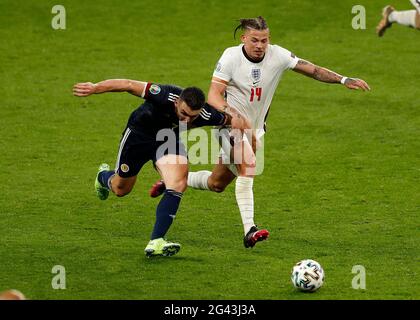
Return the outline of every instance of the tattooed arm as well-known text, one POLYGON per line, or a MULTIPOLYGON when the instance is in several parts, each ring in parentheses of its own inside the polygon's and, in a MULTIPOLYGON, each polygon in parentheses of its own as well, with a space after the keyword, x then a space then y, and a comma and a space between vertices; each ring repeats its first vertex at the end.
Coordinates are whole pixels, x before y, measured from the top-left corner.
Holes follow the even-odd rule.
POLYGON ((123 79, 109 79, 96 83, 88 82, 75 84, 73 88, 73 95, 80 97, 85 97, 93 94, 97 94, 109 92, 127 92, 137 96, 143 97, 143 93, 148 82, 143 82, 135 80, 123 79))
POLYGON ((322 82, 331 83, 343 83, 347 88, 352 89, 360 89, 364 91, 370 90, 370 88, 366 82, 360 79, 344 77, 332 71, 322 67, 313 64, 305 60, 299 59, 298 63, 293 70, 297 72, 322 82))

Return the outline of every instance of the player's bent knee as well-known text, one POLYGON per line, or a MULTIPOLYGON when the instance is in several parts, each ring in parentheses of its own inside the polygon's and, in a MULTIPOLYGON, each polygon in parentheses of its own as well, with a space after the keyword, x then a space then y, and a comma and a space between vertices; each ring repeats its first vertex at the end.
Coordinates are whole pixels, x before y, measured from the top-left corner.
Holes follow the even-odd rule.
POLYGON ((223 183, 219 182, 209 182, 209 184, 208 185, 210 190, 216 192, 216 193, 220 193, 224 191, 226 187, 227 186, 223 183))
POLYGON ((122 197, 130 193, 133 188, 135 183, 136 177, 124 178, 122 178, 117 175, 111 180, 111 188, 113 193, 118 197, 122 197))
POLYGON ((130 192, 131 191, 122 190, 118 190, 118 189, 114 191, 115 195, 118 197, 123 197, 129 194, 130 192))
POLYGON ((129 194, 130 193, 132 188, 122 187, 116 186, 118 187, 113 188, 113 190, 112 190, 117 197, 124 197, 124 196, 129 194))

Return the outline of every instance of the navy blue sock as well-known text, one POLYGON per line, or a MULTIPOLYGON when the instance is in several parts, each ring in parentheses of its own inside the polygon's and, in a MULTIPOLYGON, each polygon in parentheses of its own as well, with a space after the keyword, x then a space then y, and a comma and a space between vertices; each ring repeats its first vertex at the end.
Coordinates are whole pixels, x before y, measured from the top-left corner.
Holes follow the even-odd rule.
POLYGON ((109 178, 115 174, 115 171, 111 170, 112 171, 103 171, 99 173, 98 179, 102 186, 108 189, 109 189, 108 182, 109 178))
POLYGON ((151 236, 151 240, 164 237, 171 225, 175 217, 182 197, 182 193, 175 191, 171 189, 166 189, 161 200, 158 205, 156 211, 156 220, 153 231, 151 236))

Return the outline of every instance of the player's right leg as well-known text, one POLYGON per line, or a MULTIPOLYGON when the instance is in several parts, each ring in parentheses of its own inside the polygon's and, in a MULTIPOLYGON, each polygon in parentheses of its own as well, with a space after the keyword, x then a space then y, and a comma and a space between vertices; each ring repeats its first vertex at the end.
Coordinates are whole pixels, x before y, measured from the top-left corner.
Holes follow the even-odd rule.
POLYGON ((172 224, 176 216, 182 197, 183 193, 187 187, 188 163, 186 156, 181 151, 181 154, 168 154, 161 157, 156 161, 155 165, 161 176, 167 188, 166 188, 160 201, 156 209, 156 219, 149 243, 144 250, 147 257, 157 256, 161 255, 166 256, 170 256, 175 254, 180 250, 181 246, 179 243, 171 242, 164 239, 172 224))
POLYGON ((237 163, 236 168, 238 175, 235 186, 235 194, 237 203, 241 216, 244 232, 244 246, 247 248, 253 248, 257 242, 265 240, 269 237, 269 231, 264 229, 259 230, 255 224, 254 219, 254 204, 253 185, 256 168, 256 158, 253 150, 247 139, 245 139, 240 143, 236 143, 232 151, 233 159, 242 159, 242 161, 234 161, 237 163))

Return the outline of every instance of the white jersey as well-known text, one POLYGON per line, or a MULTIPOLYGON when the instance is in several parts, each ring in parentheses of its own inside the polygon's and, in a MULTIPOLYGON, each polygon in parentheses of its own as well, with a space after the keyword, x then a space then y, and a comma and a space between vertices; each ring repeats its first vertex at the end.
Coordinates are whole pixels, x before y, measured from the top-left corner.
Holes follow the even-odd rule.
POLYGON ((249 119, 251 123, 252 128, 262 132, 258 136, 262 136, 266 118, 275 91, 283 73, 287 70, 295 67, 299 59, 289 51, 277 45, 268 45, 264 58, 261 62, 256 63, 249 60, 245 55, 243 51, 243 44, 238 46, 227 48, 218 62, 215 70, 213 76, 228 82, 226 90, 226 97, 227 103, 249 119))

